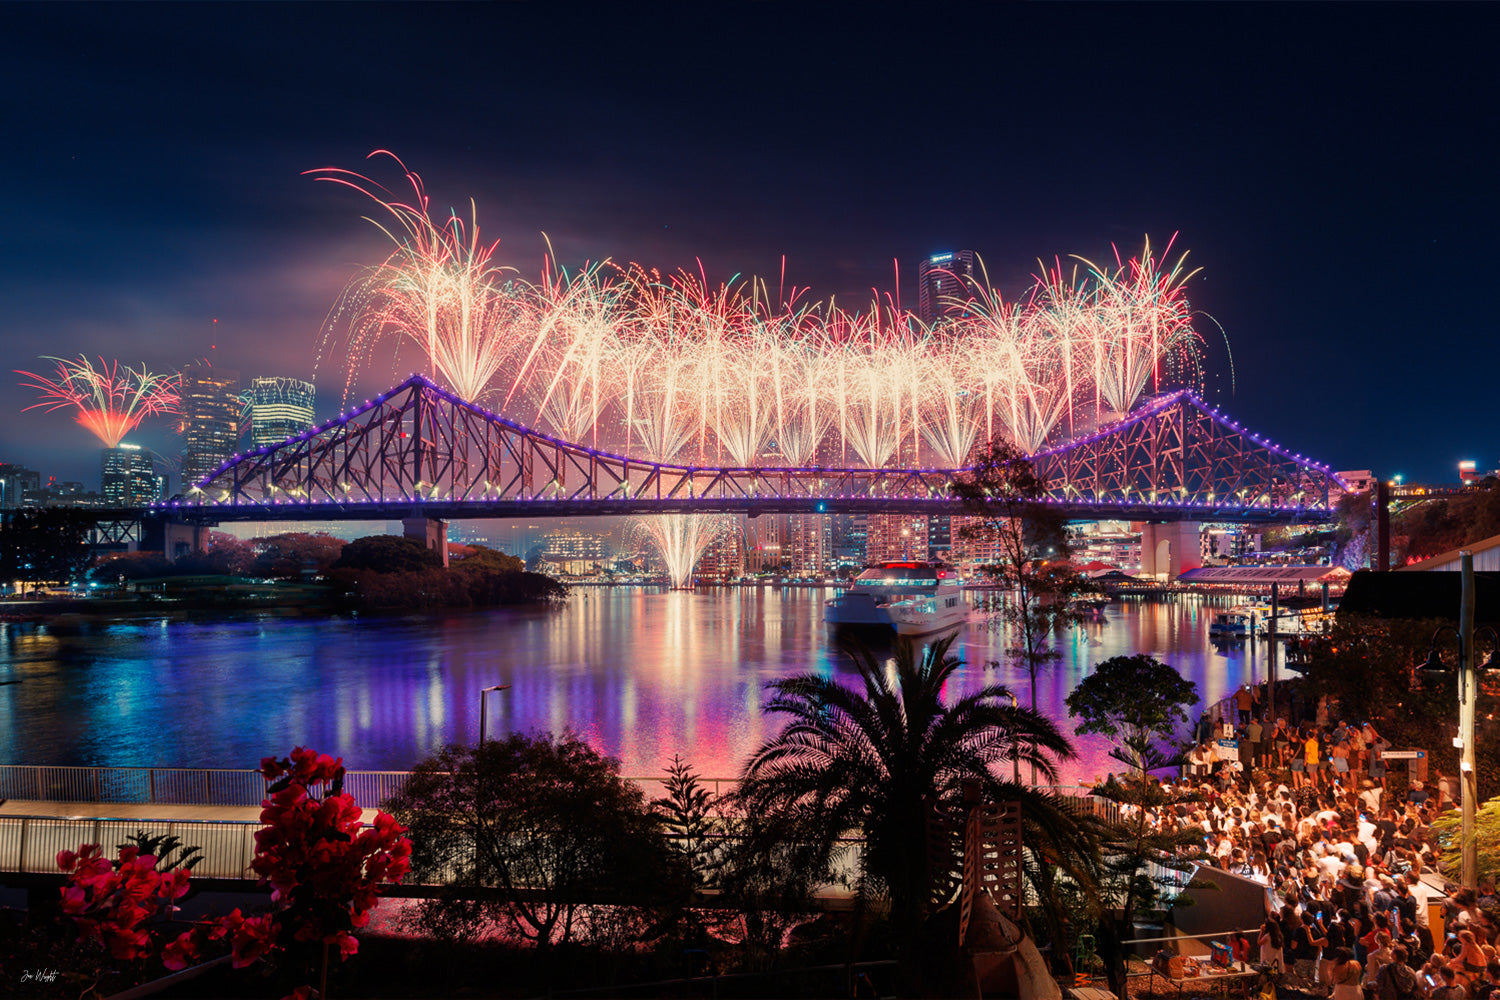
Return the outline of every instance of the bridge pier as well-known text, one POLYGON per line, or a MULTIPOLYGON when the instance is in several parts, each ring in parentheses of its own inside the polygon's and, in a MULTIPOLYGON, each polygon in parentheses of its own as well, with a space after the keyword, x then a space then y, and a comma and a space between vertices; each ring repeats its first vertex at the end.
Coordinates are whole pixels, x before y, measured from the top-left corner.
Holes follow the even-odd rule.
POLYGON ((1202 567, 1201 540, 1201 522, 1183 521, 1167 523, 1146 522, 1142 527, 1141 554, 1141 575, 1167 582, 1177 579, 1183 572, 1202 567))
POLYGON ((421 541, 427 549, 437 551, 445 568, 449 567, 449 558, 447 532, 447 522, 439 519, 424 517, 411 517, 402 520, 404 536, 421 541))
POLYGON ((214 524, 176 521, 160 516, 147 516, 142 518, 137 544, 126 549, 150 552, 161 552, 170 563, 189 555, 205 555, 209 549, 209 536, 214 524))

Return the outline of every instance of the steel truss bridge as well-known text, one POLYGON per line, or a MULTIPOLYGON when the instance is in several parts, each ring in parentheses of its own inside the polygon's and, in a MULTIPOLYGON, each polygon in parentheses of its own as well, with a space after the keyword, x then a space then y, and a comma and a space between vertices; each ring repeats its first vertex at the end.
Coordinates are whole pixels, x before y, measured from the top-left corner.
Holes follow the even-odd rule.
MULTIPOLYGON (((535 431, 457 397, 418 374, 364 405, 292 439, 234 457, 182 497, 138 513, 187 525, 245 521, 429 518, 458 519, 705 512, 771 513, 963 513, 948 488, 958 469, 724 468, 653 462, 608 453, 535 431)), ((1308 523, 1332 520, 1334 502, 1346 487, 1331 470, 1258 437, 1206 405, 1189 391, 1158 397, 1115 424, 1032 456, 1037 473, 1048 483, 1048 502, 1071 519, 1308 523)))

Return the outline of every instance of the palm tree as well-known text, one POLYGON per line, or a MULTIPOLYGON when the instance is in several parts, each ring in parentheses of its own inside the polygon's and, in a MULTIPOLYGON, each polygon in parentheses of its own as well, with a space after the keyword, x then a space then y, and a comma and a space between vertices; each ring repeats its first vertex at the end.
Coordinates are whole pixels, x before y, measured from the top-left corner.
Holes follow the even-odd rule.
POLYGON ((953 806, 961 800, 961 785, 976 783, 990 800, 1022 802, 1028 843, 1050 845, 1060 853, 1054 863, 1088 881, 1092 865, 1072 853, 1092 842, 1086 823, 1053 794, 1021 784, 1012 777, 1017 763, 1032 764, 1047 781, 1056 780, 1056 762, 1074 755, 1069 740, 1044 716, 1015 704, 1007 688, 993 684, 946 706, 942 688, 963 661, 947 655, 952 638, 936 642, 919 654, 907 643, 901 643, 889 669, 866 648, 847 648, 859 672, 863 689, 812 673, 772 682, 765 710, 790 717, 786 729, 760 747, 747 763, 738 795, 741 806, 755 816, 790 816, 799 830, 810 831, 825 858, 834 858, 841 837, 862 835, 865 842, 859 869, 861 891, 883 891, 889 899, 893 929, 902 941, 911 942, 930 908, 951 900, 955 886, 928 875, 927 820, 931 803, 953 806))

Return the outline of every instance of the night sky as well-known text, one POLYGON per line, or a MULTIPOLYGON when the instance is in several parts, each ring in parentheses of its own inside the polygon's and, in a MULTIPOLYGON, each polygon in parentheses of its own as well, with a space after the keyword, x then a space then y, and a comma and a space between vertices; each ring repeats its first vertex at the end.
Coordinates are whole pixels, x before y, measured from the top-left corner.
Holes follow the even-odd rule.
MULTIPOLYGON (((39 367, 38 355, 88 353, 166 369, 205 355, 243 374, 318 375, 321 413, 337 412, 343 358, 317 359, 318 332, 350 274, 388 252, 361 196, 301 175, 325 165, 362 169, 369 150, 392 149, 425 179, 436 212, 476 200, 483 232, 503 239, 498 257, 535 276, 547 233, 564 263, 609 257, 670 269, 702 262, 711 278, 778 273, 851 306, 893 285, 893 259, 900 259, 903 299, 914 301, 917 259, 960 246, 980 252, 997 287, 1020 292, 1040 257, 1105 257, 1173 236, 1203 271, 1188 288, 1192 303, 1222 324, 1234 359, 1208 321, 1208 397, 1255 430, 1334 467, 1451 481, 1460 458, 1500 467, 1495 308, 1498 138, 1492 8, 1485 5, 857 5, 785 4, 450 6, 7 5, 0 13, 0 74, 4 74, 0 296, 5 369, 39 367)), ((98 487, 98 444, 62 414, 17 413, 32 400, 11 375, 0 386, 0 458, 98 487)), ((130 438, 175 453, 161 420, 130 438)), ((360 383, 372 392, 397 381, 389 370, 360 383)))

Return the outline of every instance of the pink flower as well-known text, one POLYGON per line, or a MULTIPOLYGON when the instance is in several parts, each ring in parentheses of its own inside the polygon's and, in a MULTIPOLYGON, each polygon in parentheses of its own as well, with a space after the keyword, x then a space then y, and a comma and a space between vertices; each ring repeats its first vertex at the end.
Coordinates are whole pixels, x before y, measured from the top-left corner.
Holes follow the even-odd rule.
POLYGON ((177 900, 186 894, 189 888, 190 874, 187 869, 175 869, 162 879, 161 888, 161 893, 167 900, 177 900))
POLYGON ((163 964, 168 970, 179 971, 184 969, 200 956, 195 934, 192 930, 184 932, 175 940, 164 947, 162 955, 163 964))
POLYGON ((268 954, 274 946, 275 929, 270 916, 259 916, 243 920, 235 930, 232 945, 232 964, 234 968, 244 968, 268 954))

